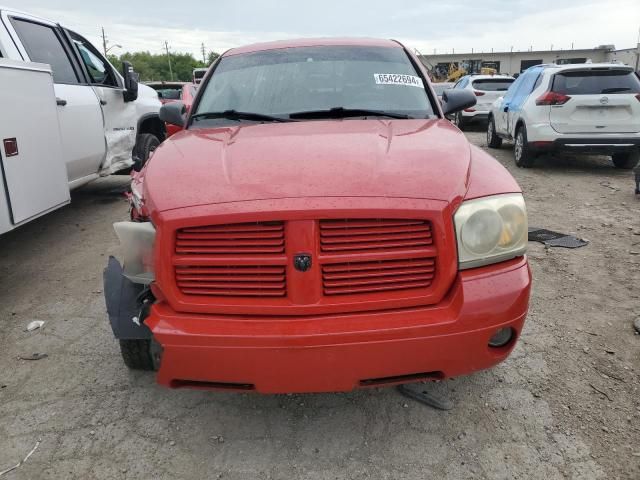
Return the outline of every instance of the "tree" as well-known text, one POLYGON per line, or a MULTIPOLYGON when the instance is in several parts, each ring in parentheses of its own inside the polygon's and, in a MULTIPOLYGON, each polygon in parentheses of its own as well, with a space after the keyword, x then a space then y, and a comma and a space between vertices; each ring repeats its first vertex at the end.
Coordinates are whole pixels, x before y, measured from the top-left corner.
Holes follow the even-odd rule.
POLYGON ((210 51, 208 55, 207 60, 208 64, 206 66, 208 67, 218 59, 220 55, 218 53, 211 51, 210 51))
MULTIPOLYGON (((141 52, 125 52, 119 56, 111 54, 108 57, 109 61, 120 71, 122 61, 128 61, 132 64, 134 69, 139 75, 141 81, 167 81, 171 80, 168 59, 166 54, 152 54, 147 51, 141 52)), ((170 53, 174 81, 191 81, 194 68, 208 67, 220 55, 214 52, 210 52, 208 56, 208 62, 206 66, 189 53, 170 53)))

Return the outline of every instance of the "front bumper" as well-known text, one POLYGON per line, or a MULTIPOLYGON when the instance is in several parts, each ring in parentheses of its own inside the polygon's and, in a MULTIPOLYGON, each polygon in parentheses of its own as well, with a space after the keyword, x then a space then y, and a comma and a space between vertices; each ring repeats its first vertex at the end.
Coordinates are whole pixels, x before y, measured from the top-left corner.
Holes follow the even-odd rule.
POLYGON ((519 258, 509 262, 461 272, 445 299, 436 306, 358 313, 299 317, 189 314, 174 311, 165 303, 155 303, 145 321, 163 352, 157 379, 159 383, 170 387, 223 388, 271 393, 350 391, 355 388, 457 376, 492 367, 506 358, 513 347, 515 340, 500 348, 489 348, 488 341, 499 327, 511 327, 519 335, 522 329, 528 306, 531 278, 526 258, 519 258))

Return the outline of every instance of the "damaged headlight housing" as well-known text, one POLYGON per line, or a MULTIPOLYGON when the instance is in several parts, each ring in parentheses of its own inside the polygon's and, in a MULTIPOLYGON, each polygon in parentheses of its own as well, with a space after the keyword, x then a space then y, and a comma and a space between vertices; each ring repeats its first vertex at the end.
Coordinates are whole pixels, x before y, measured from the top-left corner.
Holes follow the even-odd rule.
POLYGON ((124 275, 130 280, 135 283, 149 284, 154 280, 153 253, 156 231, 151 222, 118 222, 113 225, 122 246, 124 254, 124 275))
POLYGON ((465 269, 472 268, 508 260, 525 254, 527 246, 528 225, 525 203, 522 194, 503 194, 466 201, 459 207, 454 216, 458 249, 459 269, 465 269))

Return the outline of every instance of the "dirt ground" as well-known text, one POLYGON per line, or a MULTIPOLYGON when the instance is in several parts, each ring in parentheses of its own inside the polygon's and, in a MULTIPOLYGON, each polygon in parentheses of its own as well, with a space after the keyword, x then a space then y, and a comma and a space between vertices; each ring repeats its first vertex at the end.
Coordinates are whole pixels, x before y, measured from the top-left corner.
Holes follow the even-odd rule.
MULTIPOLYGON (((0 472, 18 462, 41 440, 35 452, 19 468, 3 476, 1 480, 53 478, 111 479, 130 478, 322 479, 469 479, 640 479, 640 336, 634 334, 632 320, 640 314, 640 199, 634 198, 631 173, 615 170, 605 158, 545 157, 535 169, 521 170, 513 165, 511 145, 492 153, 515 175, 525 191, 532 225, 574 233, 591 241, 584 249, 549 249, 531 242, 529 253, 535 282, 529 318, 522 338, 509 360, 492 370, 434 385, 435 389, 455 402, 455 409, 444 413, 403 398, 393 389, 358 391, 347 394, 268 396, 166 389, 156 386, 152 374, 131 373, 124 367, 105 314, 101 274, 108 255, 119 252, 110 224, 127 216, 127 205, 121 195, 127 179, 114 177, 96 182, 75 193, 72 205, 0 238, 0 472), (24 329, 31 320, 45 320, 44 328, 28 333, 24 329), (33 362, 17 358, 37 352, 49 357, 33 362)), ((471 140, 486 149, 483 129, 466 132, 471 140)))

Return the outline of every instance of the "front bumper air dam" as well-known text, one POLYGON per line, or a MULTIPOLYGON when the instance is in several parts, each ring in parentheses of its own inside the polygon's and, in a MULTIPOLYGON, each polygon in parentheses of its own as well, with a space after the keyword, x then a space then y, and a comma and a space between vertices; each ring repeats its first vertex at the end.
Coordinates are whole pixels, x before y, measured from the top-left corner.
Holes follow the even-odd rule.
POLYGON ((528 307, 531 277, 526 258, 518 258, 509 262, 461 272, 448 295, 440 304, 429 307, 310 317, 267 317, 204 315, 175 312, 164 303, 155 304, 145 322, 164 350, 157 378, 158 383, 171 387, 222 388, 253 390, 263 393, 291 393, 349 391, 360 386, 375 386, 427 379, 453 377, 492 367, 507 357, 522 329, 528 307), (503 348, 488 347, 489 340, 499 327, 511 327, 517 335, 503 348))
POLYGON ((142 323, 136 324, 133 319, 140 316, 140 307, 139 296, 144 290, 144 285, 132 282, 123 275, 123 269, 118 260, 110 255, 107 268, 103 271, 104 293, 107 310, 111 326, 115 337, 122 340, 151 339, 151 331, 142 323))

